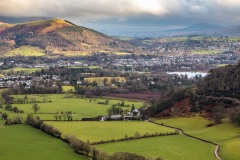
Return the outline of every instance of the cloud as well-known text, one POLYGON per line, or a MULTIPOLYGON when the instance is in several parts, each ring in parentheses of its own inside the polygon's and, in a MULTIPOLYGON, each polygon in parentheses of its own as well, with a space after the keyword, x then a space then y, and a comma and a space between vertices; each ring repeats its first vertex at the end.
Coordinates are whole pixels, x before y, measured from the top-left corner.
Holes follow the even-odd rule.
POLYGON ((0 0, 0 16, 41 16, 63 18, 76 19, 90 21, 95 21, 110 19, 115 19, 119 22, 125 23, 130 21, 129 20, 139 19, 143 21, 153 20, 155 22, 159 20, 167 22, 171 20, 176 22, 183 21, 210 21, 222 23, 240 23, 240 18, 238 18, 240 13, 240 0, 36 0, 0 0), (145 16, 148 19, 144 19, 145 16))
POLYGON ((219 5, 221 5, 225 7, 238 8, 240 8, 240 1, 238 0, 216 0, 216 3, 219 5))
POLYGON ((206 8, 196 5, 192 6, 190 6, 189 10, 191 10, 189 11, 195 14, 200 14, 205 15, 209 12, 208 11, 206 8))
POLYGON ((40 0, 36 1, 28 0, 0 0, 0 15, 9 16, 29 16, 29 14, 36 16, 43 16, 66 17, 79 17, 94 18, 92 17, 99 18, 109 18, 123 16, 131 15, 148 14, 159 15, 163 15, 167 13, 167 11, 158 0, 151 0, 151 3, 147 0, 104 0, 70 0, 66 1, 60 0, 40 0))

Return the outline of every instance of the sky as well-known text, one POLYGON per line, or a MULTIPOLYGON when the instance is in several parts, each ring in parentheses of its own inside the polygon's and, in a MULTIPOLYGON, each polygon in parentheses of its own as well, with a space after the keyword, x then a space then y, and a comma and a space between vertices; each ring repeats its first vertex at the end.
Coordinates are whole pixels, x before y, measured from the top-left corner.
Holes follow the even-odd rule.
POLYGON ((240 0, 0 0, 0 16, 24 17, 31 16, 39 16, 61 18, 69 20, 79 25, 83 25, 95 28, 99 28, 99 30, 114 30, 115 27, 120 32, 128 28, 132 28, 133 31, 143 28, 147 29, 158 30, 173 29, 185 27, 196 23, 205 22, 217 24, 225 26, 240 25, 240 0))

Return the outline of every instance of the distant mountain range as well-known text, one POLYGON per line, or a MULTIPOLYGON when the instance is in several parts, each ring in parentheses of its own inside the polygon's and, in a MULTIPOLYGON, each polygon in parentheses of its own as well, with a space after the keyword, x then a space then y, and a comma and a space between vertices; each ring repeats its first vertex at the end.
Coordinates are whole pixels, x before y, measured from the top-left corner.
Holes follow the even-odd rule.
POLYGON ((167 30, 162 32, 163 35, 168 36, 184 36, 193 35, 218 36, 240 36, 240 25, 237 26, 223 27, 222 26, 208 23, 197 23, 199 24, 195 24, 189 27, 184 28, 175 30, 167 30))
POLYGON ((48 55, 63 55, 68 56, 87 55, 98 52, 114 53, 125 52, 133 52, 135 48, 127 43, 110 37, 106 35, 88 28, 78 26, 68 21, 60 19, 49 19, 47 20, 42 20, 20 23, 13 24, 5 23, 0 23, 0 54, 9 56, 20 55, 24 55, 23 51, 24 52, 28 52, 28 54, 37 55, 47 54, 48 55), (41 53, 42 54, 36 54, 34 53, 41 53))

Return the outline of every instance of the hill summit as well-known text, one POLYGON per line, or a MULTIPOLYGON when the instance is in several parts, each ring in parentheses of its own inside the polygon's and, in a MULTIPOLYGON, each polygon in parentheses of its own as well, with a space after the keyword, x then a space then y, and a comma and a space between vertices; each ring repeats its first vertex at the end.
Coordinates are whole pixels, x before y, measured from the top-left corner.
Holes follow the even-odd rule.
POLYGON ((130 49, 132 53, 133 47, 126 43, 119 40, 114 39, 96 31, 89 29, 85 27, 78 26, 68 21, 60 19, 51 19, 47 20, 43 20, 35 21, 24 23, 12 24, 0 23, 0 55, 12 55, 9 53, 15 53, 14 50, 18 49, 18 52, 21 52, 21 47, 35 47, 35 49, 42 50, 45 54, 52 55, 63 55, 70 56, 87 55, 92 53, 101 52, 106 52, 111 53, 118 52, 122 50, 130 49))

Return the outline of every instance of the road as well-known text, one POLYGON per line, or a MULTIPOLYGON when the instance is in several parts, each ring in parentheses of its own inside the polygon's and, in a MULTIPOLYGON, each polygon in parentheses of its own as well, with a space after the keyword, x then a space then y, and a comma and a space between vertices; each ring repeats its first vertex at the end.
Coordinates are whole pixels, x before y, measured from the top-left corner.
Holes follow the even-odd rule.
POLYGON ((185 133, 182 129, 175 127, 167 125, 166 125, 159 123, 149 120, 149 122, 162 126, 169 127, 167 128, 177 129, 175 130, 179 131, 179 133, 191 138, 193 138, 200 141, 211 144, 216 146, 216 148, 214 152, 214 156, 219 160, 222 160, 218 153, 219 153, 219 147, 220 149, 219 145, 213 142, 199 138, 185 133))

